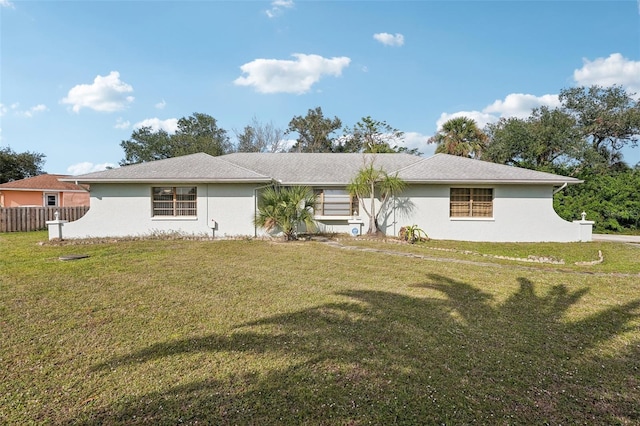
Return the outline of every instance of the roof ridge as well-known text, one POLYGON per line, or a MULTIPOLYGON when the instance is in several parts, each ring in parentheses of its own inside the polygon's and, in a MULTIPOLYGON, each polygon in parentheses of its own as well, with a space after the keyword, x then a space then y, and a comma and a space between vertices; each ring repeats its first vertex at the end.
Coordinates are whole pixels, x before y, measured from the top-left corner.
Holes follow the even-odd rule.
POLYGON ((391 173, 399 173, 402 171, 415 166, 428 160, 434 157, 436 155, 429 157, 421 157, 417 156, 419 159, 415 162, 400 168, 394 172, 391 173))
MULTIPOLYGON (((253 173, 262 177, 271 178, 269 179, 275 180, 272 176, 266 175, 260 172, 248 168, 235 163, 226 159, 221 158, 222 156, 213 157, 212 155, 212 158, 217 158, 237 168, 253 173)), ((226 154, 226 155, 237 154, 235 153, 231 153, 230 154, 226 154)))

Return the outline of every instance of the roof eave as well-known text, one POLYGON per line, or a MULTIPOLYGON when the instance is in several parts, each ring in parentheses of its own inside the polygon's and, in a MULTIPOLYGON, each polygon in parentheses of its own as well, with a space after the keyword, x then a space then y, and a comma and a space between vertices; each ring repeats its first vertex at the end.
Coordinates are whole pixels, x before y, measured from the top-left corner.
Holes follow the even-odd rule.
POLYGON ((13 188, 8 187, 4 188, 0 188, 0 191, 11 191, 34 192, 73 192, 82 193, 87 191, 80 189, 74 189, 52 188, 41 189, 33 188, 13 188))
POLYGON ((404 179, 405 182, 409 184, 450 184, 454 185, 463 184, 481 184, 485 185, 496 184, 523 185, 562 185, 566 184, 570 185, 583 183, 584 181, 571 178, 567 180, 515 180, 511 179, 507 180, 489 179, 485 180, 479 179, 458 179, 436 180, 428 180, 404 179))
POLYGON ((208 178, 141 178, 137 179, 125 178, 116 179, 112 178, 93 178, 85 180, 79 179, 63 180, 65 181, 87 183, 85 184, 96 183, 267 183, 273 180, 269 178, 258 178, 236 179, 222 179, 218 178, 214 179, 208 178))

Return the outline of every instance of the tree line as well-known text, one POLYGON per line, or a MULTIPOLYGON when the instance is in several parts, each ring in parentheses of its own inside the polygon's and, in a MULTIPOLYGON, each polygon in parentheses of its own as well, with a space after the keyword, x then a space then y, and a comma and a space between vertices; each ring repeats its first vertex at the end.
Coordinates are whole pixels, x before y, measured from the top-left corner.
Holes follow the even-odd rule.
POLYGON ((294 116, 286 129, 277 128, 272 122, 264 123, 255 118, 241 130, 233 130, 238 143, 232 144, 228 132, 219 126, 215 118, 207 114, 197 113, 178 121, 176 133, 170 134, 164 130, 154 130, 150 127, 144 127, 134 130, 130 139, 120 142, 126 156, 119 165, 127 165, 200 152, 204 152, 214 156, 224 155, 233 152, 290 152, 323 153, 353 152, 384 153, 404 152, 412 154, 419 154, 418 149, 409 149, 401 145, 404 133, 383 121, 375 120, 368 116, 363 118, 352 127, 343 127, 342 122, 338 117, 326 117, 320 106, 309 110, 305 116, 294 116), (291 147, 284 146, 284 138, 296 134, 295 141, 291 147))

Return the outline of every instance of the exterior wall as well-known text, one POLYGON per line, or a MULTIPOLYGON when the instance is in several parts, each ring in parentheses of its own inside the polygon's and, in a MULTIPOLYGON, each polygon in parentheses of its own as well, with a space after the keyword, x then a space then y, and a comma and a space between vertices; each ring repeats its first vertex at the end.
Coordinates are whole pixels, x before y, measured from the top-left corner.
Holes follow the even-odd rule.
POLYGON ((3 195, 3 207, 41 206, 43 206, 43 193, 35 191, 2 191, 3 195))
MULTIPOLYGON (((197 184, 197 217, 152 217, 152 186, 161 186, 149 184, 92 184, 91 191, 90 209, 85 216, 74 222, 66 223, 62 229, 63 238, 117 237, 149 235, 162 232, 176 232, 195 235, 213 235, 212 219, 216 221, 215 236, 254 235, 255 230, 252 221, 254 205, 254 185, 240 184, 215 185, 197 184)), ((162 186, 186 186, 179 183, 163 183, 162 186)))
POLYGON ((565 221, 559 217, 553 209, 553 187, 536 185, 516 185, 490 186, 494 189, 493 218, 449 218, 449 200, 450 186, 446 185, 435 186, 413 185, 402 194, 412 210, 403 217, 397 212, 395 221, 387 221, 387 229, 397 231, 402 226, 416 224, 428 234, 430 238, 454 240, 503 242, 542 242, 547 241, 566 242, 583 240, 579 224, 565 221))
MULTIPOLYGON (((524 242, 553 241, 564 242, 584 240, 586 235, 580 224, 564 221, 553 210, 553 190, 552 186, 528 185, 506 185, 490 186, 494 189, 493 218, 449 218, 450 185, 410 185, 395 202, 391 208, 381 213, 380 223, 386 234, 392 236, 397 235, 402 226, 417 225, 433 239, 508 242, 524 242)), ((74 222, 64 224, 62 232, 64 238, 134 236, 173 231, 197 235, 213 235, 221 237, 266 235, 265 231, 254 226, 253 222, 256 206, 256 195, 260 187, 252 184, 197 184, 197 217, 152 217, 151 187, 159 185, 143 184, 91 184, 91 208, 84 217, 74 222), (210 229, 215 220, 215 230, 210 229)), ((368 229, 368 218, 360 205, 358 217, 318 218, 318 230, 322 232, 349 233, 356 227, 364 234, 368 229), (360 219, 361 224, 349 222, 354 219, 360 219)), ((184 186, 179 183, 163 183, 162 186, 184 186)))
POLYGON ((89 206, 90 197, 88 192, 71 192, 47 191, 43 193, 42 191, 15 191, 2 191, 1 196, 1 207, 8 207, 44 206, 44 194, 58 194, 58 207, 66 207, 89 206))
POLYGON ((89 206, 90 204, 90 197, 89 192, 62 192, 60 200, 60 206, 68 207, 89 206))

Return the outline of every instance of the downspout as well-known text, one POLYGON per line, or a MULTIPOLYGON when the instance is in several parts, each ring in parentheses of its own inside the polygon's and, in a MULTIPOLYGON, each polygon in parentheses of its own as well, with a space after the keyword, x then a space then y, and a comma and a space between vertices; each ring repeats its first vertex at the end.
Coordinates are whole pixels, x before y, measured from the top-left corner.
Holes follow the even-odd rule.
POLYGON ((561 187, 555 190, 554 190, 552 195, 554 195, 566 188, 568 185, 568 184, 566 181, 561 187))

